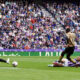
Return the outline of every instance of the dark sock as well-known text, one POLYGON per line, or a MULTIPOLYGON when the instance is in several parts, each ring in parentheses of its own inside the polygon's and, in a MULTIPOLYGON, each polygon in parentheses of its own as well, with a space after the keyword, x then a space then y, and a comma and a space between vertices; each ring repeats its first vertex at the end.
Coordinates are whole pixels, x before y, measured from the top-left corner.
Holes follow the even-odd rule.
POLYGON ((64 56, 60 56, 59 60, 57 61, 60 62, 61 62, 61 61, 63 57, 64 56))
POLYGON ((0 59, 0 62, 2 62, 6 63, 6 60, 2 59, 0 59))

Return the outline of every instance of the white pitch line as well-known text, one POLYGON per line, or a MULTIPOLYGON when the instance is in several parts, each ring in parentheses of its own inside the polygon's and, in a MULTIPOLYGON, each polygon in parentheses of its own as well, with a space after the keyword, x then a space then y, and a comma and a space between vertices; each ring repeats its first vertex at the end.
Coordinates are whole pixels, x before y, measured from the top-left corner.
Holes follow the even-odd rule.
POLYGON ((21 68, 13 67, 0 67, 0 69, 19 69, 21 68))

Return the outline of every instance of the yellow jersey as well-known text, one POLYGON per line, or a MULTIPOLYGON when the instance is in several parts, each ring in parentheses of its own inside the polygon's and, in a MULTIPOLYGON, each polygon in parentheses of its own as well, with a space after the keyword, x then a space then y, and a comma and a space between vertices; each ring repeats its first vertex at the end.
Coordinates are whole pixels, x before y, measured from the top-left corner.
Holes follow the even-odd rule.
POLYGON ((75 33, 69 32, 67 34, 66 32, 67 39, 67 43, 68 47, 72 47, 75 46, 75 40, 76 36, 75 33))

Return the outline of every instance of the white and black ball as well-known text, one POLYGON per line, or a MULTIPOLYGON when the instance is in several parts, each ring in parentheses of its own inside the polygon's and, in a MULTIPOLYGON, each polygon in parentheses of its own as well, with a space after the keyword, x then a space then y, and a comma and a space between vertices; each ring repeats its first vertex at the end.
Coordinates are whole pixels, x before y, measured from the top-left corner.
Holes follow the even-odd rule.
POLYGON ((17 61, 13 61, 12 64, 13 67, 17 67, 18 66, 18 62, 17 61))

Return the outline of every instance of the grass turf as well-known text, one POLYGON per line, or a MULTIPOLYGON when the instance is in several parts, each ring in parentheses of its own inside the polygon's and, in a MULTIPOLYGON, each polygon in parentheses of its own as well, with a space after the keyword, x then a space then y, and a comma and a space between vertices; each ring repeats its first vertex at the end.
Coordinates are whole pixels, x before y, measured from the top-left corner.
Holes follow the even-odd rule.
MULTIPOLYGON (((80 80, 80 68, 70 67, 48 67, 48 64, 50 64, 55 60, 59 58, 60 57, 27 57, 21 56, 23 57, 9 57, 10 58, 11 62, 15 60, 16 61, 18 61, 19 65, 16 67, 15 68, 10 64, 0 63, 0 80, 80 80)), ((9 58, 7 57, 1 57, 1 58, 5 59, 9 58)))

